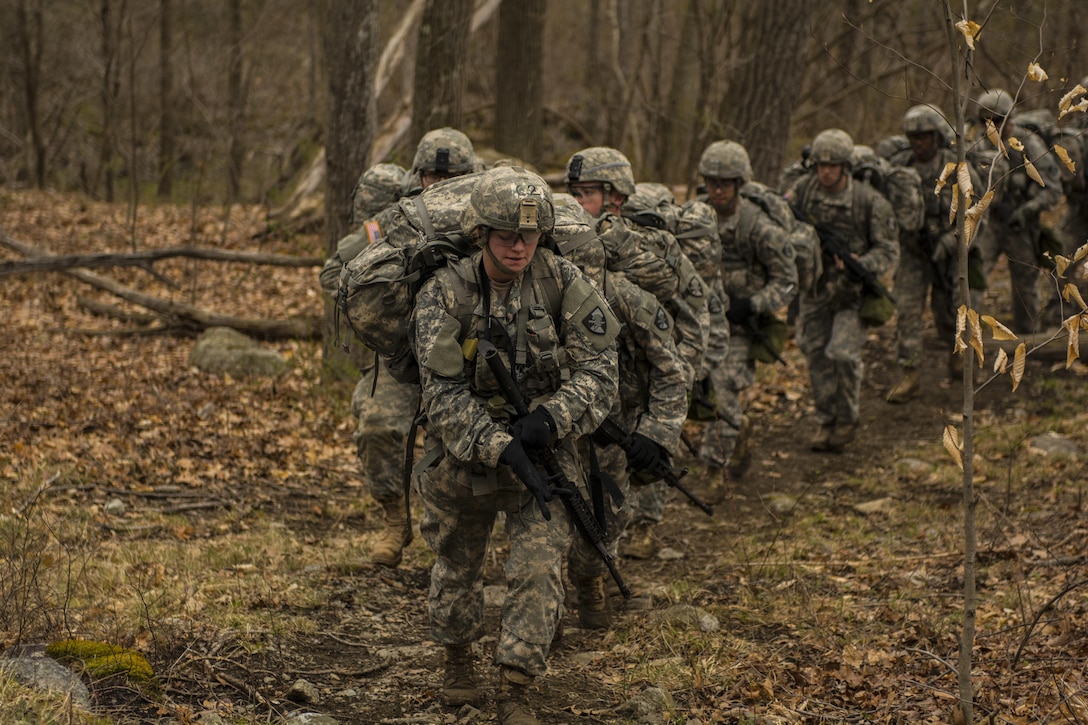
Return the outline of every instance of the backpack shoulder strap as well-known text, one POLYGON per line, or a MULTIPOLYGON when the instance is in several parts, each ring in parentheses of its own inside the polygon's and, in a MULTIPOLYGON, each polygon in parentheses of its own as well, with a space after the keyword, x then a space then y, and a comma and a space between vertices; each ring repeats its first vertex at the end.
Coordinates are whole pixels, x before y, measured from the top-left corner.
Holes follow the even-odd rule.
POLYGON ((428 239, 433 238, 436 234, 430 215, 423 200, 421 195, 415 195, 413 199, 414 204, 419 214, 424 233, 428 239))

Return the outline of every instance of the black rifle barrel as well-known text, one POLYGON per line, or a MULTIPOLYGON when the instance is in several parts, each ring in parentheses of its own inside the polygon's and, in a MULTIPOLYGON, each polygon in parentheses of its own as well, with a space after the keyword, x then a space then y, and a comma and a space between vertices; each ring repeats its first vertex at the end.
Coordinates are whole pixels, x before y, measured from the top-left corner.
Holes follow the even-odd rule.
MULTIPOLYGON (((547 448, 532 452, 551 481, 565 491, 559 497, 583 539, 594 547, 602 559, 624 598, 630 600, 631 592, 617 569, 614 558, 604 545, 606 534, 594 516, 577 485, 565 475, 553 449, 547 448)), ((512 404, 519 419, 530 414, 524 397, 498 353, 497 348, 489 340, 479 340, 478 350, 491 370, 507 400, 512 404)))

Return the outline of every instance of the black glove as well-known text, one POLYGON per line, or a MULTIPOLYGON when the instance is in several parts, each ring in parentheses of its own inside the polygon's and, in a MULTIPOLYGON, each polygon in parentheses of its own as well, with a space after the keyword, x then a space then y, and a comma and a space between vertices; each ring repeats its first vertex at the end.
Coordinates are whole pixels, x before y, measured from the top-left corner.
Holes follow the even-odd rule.
POLYGON ((551 441, 551 437, 556 431, 556 424, 547 409, 542 406, 537 406, 530 414, 519 420, 512 426, 511 433, 514 437, 519 439, 526 449, 538 449, 548 447, 551 441))
POLYGON ((753 313, 751 298, 745 297, 730 297, 730 307, 726 313, 727 319, 732 323, 742 325, 752 317, 753 313))
POLYGON ((548 485, 526 453, 518 437, 514 437, 500 455, 500 462, 510 467, 515 476, 520 480, 533 495, 545 520, 551 520, 551 515, 547 503, 551 501, 553 497, 552 490, 548 485))
POLYGON ((650 471, 657 467, 662 461, 662 450, 659 444, 646 436, 636 432, 632 434, 630 447, 626 454, 628 463, 633 469, 644 471, 650 471))

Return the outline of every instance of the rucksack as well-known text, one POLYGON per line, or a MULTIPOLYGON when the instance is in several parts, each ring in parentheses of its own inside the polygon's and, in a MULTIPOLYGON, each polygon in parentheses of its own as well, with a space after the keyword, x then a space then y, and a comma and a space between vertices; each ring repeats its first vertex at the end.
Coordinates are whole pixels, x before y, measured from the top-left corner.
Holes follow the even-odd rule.
POLYGON ((386 225, 385 236, 369 245, 343 266, 340 275, 337 297, 337 314, 343 316, 356 338, 386 359, 389 372, 398 380, 409 382, 415 378, 415 366, 408 339, 408 327, 417 292, 436 270, 454 260, 470 255, 474 250, 473 245, 460 232, 461 214, 477 178, 477 173, 441 181, 419 195, 401 199, 386 225))
POLYGON ((921 229, 925 222, 925 206, 921 178, 916 169, 908 166, 893 165, 883 158, 875 156, 853 167, 852 172, 854 179, 868 184, 888 200, 892 207, 901 231, 913 232, 921 229))
POLYGON ((1050 109, 1042 108, 1030 111, 1018 113, 1012 118, 1012 123, 1039 137, 1054 157, 1059 169, 1064 193, 1068 194, 1084 191, 1086 178, 1084 165, 1086 153, 1083 131, 1076 129, 1067 129, 1060 125, 1050 109), (1063 152, 1075 166, 1071 172, 1062 156, 1063 152))
MULTIPOLYGON (((794 248, 798 279, 799 292, 810 293, 816 291, 818 281, 824 272, 819 238, 813 226, 795 216, 788 200, 783 196, 764 184, 756 181, 749 181, 739 188, 741 196, 756 204, 776 224, 786 232, 788 243, 794 248)), ((750 229, 738 229, 738 237, 746 237, 750 233, 750 229)))

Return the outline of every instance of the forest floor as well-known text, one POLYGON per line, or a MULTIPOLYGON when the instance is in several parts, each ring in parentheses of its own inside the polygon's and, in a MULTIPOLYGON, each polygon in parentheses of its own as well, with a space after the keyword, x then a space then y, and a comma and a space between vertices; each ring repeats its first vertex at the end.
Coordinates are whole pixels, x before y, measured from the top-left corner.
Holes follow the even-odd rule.
MULTIPOLYGON (((236 380, 202 373, 188 365, 192 336, 153 332, 141 309, 57 272, 7 276, 1 284, 0 409, 0 646, 79 636, 135 647, 148 656, 162 687, 153 694, 115 676, 89 682, 102 714, 119 723, 268 722, 298 710, 326 713, 341 723, 461 723, 494 721, 492 670, 488 660, 501 600, 503 539, 497 535, 487 569, 489 635, 476 648, 488 695, 480 709, 450 710, 439 703, 441 648, 429 639, 425 609, 432 556, 417 535, 398 569, 372 569, 364 564, 380 520, 353 459, 350 383, 322 381, 320 341, 268 342, 291 361, 291 372, 278 378, 236 380), (300 678, 315 685, 319 699, 301 706, 285 695, 300 678)), ((663 723, 952 723, 964 585, 963 475, 941 442, 945 426, 964 423, 962 381, 948 377, 947 355, 931 335, 922 398, 902 406, 883 402, 896 377, 893 322, 869 334, 859 439, 840 454, 814 453, 807 447, 814 425, 803 356, 791 343, 786 366, 761 366, 749 411, 756 423, 752 465, 742 479, 728 482, 711 518, 674 493, 657 534, 663 549, 650 561, 623 560, 619 569, 636 593, 608 631, 581 630, 573 606, 531 700, 544 723, 640 723, 636 698, 653 684, 669 696, 656 710, 663 723)), ((1000 723, 1087 722, 1088 529, 1084 520, 1083 451, 1088 450, 1088 368, 1062 354, 1031 356, 1015 393, 1006 374, 980 389, 973 414, 978 557, 973 680, 978 718, 1000 723), (1082 453, 1062 454, 1044 443, 1063 438, 1082 453)), ((125 209, 61 195, 0 191, 0 232, 55 253, 126 251, 191 244, 315 256, 322 245, 314 238, 257 241, 265 223, 259 210, 236 209, 224 244, 221 211, 141 207, 135 220, 125 209)), ((171 259, 153 266, 99 271, 137 290, 227 314, 270 317, 322 314, 315 270, 171 259)), ((999 317, 1008 296, 999 278, 983 303, 999 317)), ((697 462, 680 456, 693 486, 707 483, 697 462)), ((0 246, 0 261, 19 258, 0 246)))

